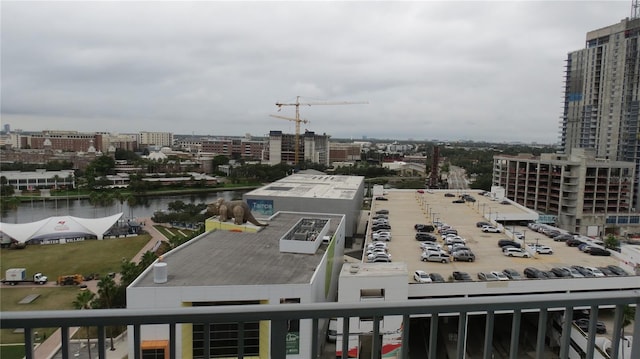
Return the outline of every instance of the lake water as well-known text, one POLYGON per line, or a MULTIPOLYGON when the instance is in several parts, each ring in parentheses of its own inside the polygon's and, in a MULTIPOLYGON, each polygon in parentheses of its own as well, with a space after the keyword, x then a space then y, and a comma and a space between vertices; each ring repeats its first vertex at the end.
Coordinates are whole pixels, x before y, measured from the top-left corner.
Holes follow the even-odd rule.
POLYGON ((130 207, 126 202, 122 204, 116 200, 112 205, 103 207, 90 204, 88 199, 80 199, 71 197, 54 200, 36 200, 21 203, 18 208, 0 214, 0 222, 7 223, 26 223, 38 221, 53 216, 63 216, 67 215, 84 218, 97 218, 109 216, 122 212, 125 218, 145 218, 153 216, 154 212, 167 209, 169 203, 178 200, 188 203, 210 203, 221 197, 227 200, 240 199, 244 191, 223 191, 217 192, 186 195, 151 197, 142 197, 143 202, 130 207))

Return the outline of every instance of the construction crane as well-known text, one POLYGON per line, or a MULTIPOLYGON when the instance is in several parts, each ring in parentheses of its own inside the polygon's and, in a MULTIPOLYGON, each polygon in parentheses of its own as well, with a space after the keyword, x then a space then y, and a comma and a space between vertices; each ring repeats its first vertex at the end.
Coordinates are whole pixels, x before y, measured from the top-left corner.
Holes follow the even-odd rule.
POLYGON ((300 96, 296 96, 296 103, 276 103, 279 112, 283 106, 295 106, 295 118, 286 117, 277 115, 269 115, 272 117, 293 121, 296 123, 295 138, 295 155, 294 162, 297 166, 299 160, 300 142, 300 123, 309 123, 310 121, 300 118, 300 105, 308 106, 317 105, 340 105, 363 104, 369 104, 365 101, 357 102, 344 101, 332 102, 300 102, 300 96))

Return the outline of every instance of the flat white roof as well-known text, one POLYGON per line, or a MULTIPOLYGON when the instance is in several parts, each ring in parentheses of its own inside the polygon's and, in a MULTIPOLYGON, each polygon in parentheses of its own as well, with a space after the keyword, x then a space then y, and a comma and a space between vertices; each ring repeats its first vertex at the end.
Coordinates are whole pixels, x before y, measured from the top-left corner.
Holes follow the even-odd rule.
POLYGON ((364 180, 364 176, 319 175, 294 174, 284 178, 248 193, 244 196, 250 197, 254 196, 275 197, 310 198, 337 199, 352 199, 356 197, 357 192, 360 188, 364 180))

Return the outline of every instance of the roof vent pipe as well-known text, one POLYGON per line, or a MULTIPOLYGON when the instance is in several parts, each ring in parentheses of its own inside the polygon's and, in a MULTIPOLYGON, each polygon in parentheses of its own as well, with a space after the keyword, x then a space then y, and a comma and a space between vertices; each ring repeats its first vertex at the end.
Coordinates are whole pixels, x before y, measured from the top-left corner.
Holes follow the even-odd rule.
POLYGON ((162 257, 160 257, 158 261, 154 264, 153 270, 154 274, 154 283, 160 284, 161 283, 166 283, 168 279, 168 271, 167 264, 166 262, 162 262, 162 257))

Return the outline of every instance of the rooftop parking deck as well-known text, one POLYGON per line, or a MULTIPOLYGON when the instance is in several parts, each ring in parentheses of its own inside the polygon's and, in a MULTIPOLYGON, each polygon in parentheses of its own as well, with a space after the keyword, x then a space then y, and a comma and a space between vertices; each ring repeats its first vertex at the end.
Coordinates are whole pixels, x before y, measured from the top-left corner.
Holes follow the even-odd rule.
MULTIPOLYGON (((525 226, 509 224, 523 221, 522 218, 530 215, 530 211, 513 203, 503 204, 481 195, 478 191, 464 191, 475 198, 476 202, 452 203, 463 193, 459 191, 435 190, 425 190, 421 193, 414 190, 390 190, 385 195, 386 201, 374 200, 372 204, 371 215, 382 208, 389 211, 388 217, 391 228, 392 240, 387 243, 393 261, 406 262, 409 282, 414 284, 413 273, 417 270, 440 273, 446 281, 452 281, 452 271, 468 272, 475 283, 445 283, 446 289, 442 289, 442 295, 463 295, 484 294, 489 292, 497 294, 580 290, 591 288, 605 288, 612 286, 640 288, 637 278, 629 278, 619 277, 562 279, 546 280, 524 280, 519 283, 513 281, 505 282, 480 282, 476 274, 480 272, 502 271, 507 268, 514 268, 525 278, 523 271, 526 267, 533 267, 547 271, 554 267, 561 267, 574 265, 596 267, 621 264, 620 260, 615 254, 611 256, 592 256, 562 242, 555 242, 541 233, 535 232, 525 226), (418 223, 431 224, 435 221, 444 222, 457 230, 459 235, 466 239, 466 245, 471 248, 477 259, 473 262, 421 262, 420 242, 415 239, 416 231, 413 226, 418 223), (549 246, 553 249, 553 254, 538 254, 531 252, 531 258, 506 257, 496 242, 501 239, 513 239, 512 231, 524 233, 524 241, 516 240, 522 245, 533 243, 549 246), (476 226, 477 222, 483 221, 495 223, 496 218, 502 223, 506 222, 506 229, 500 223, 501 233, 486 233, 476 226), (452 193, 453 197, 445 196, 446 193, 452 193)), ((426 291, 424 283, 410 286, 410 296, 422 297, 426 291)), ((432 283, 428 290, 430 296, 438 295, 440 284, 432 283)), ((371 230, 369 225, 366 244, 371 243, 371 230)), ((440 235, 437 242, 446 248, 440 235)))

